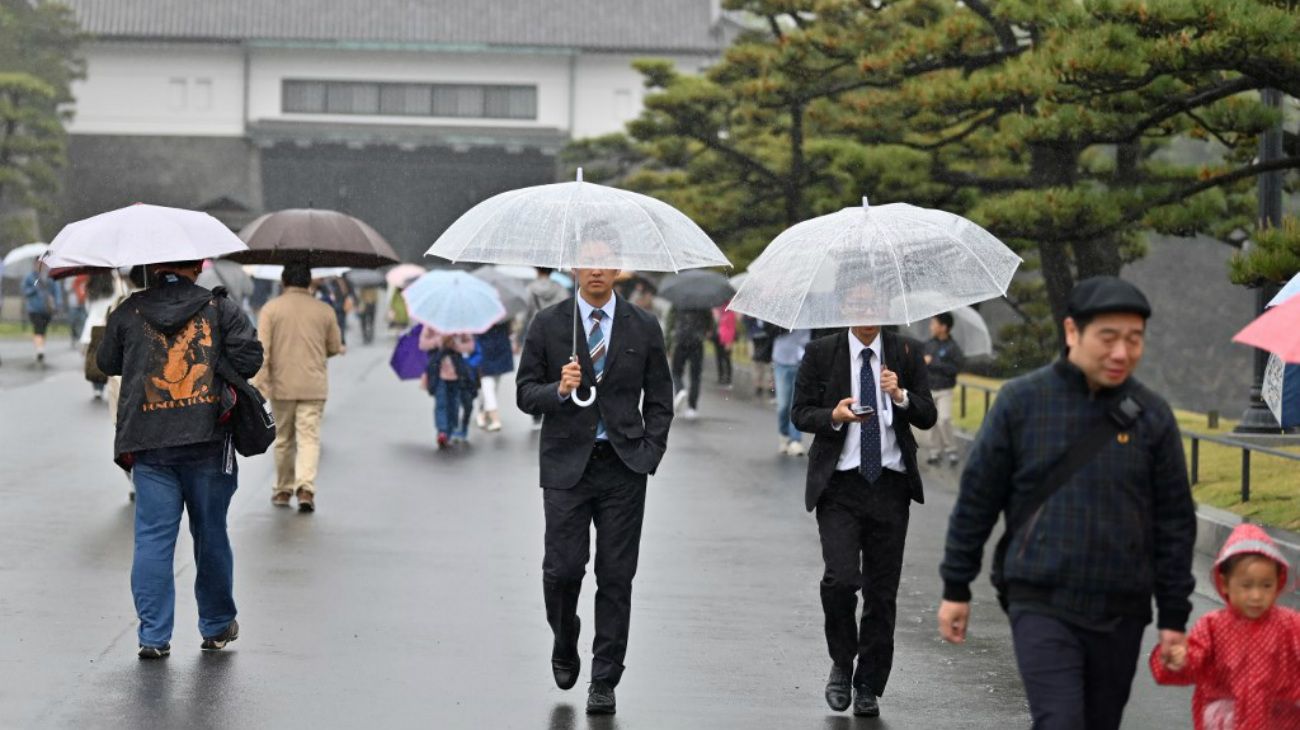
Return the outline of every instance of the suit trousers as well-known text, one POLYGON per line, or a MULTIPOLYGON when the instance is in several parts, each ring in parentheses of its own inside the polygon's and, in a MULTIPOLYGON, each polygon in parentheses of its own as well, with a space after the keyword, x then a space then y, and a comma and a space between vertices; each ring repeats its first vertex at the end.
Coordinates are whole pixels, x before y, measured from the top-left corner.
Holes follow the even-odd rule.
POLYGON ((596 584, 592 677, 616 686, 621 678, 629 633, 632 583, 637 567, 648 477, 634 472, 623 463, 608 442, 599 441, 579 482, 572 489, 544 489, 545 553, 543 564, 543 588, 548 622, 553 632, 557 650, 577 644, 576 617, 578 600, 589 557, 591 524, 596 527, 596 584))
POLYGON ((820 591, 825 619, 825 632, 830 657, 835 664, 847 668, 857 659, 853 680, 855 687, 868 689, 877 696, 882 695, 892 667, 897 597, 910 509, 910 494, 906 475, 886 469, 873 485, 855 470, 835 472, 815 509, 825 565, 820 591), (857 593, 861 590, 863 607, 859 623, 857 612, 857 593))
POLYGON ((320 456, 320 426, 325 400, 272 400, 271 405, 276 424, 276 437, 274 445, 274 455, 277 473, 275 491, 292 493, 301 488, 314 495, 320 456))
POLYGON ((685 378, 686 370, 689 365, 689 379, 688 404, 690 408, 697 408, 701 392, 701 382, 704 353, 703 342, 698 340, 683 340, 677 344, 673 352, 671 372, 674 384, 675 394, 687 389, 685 378))

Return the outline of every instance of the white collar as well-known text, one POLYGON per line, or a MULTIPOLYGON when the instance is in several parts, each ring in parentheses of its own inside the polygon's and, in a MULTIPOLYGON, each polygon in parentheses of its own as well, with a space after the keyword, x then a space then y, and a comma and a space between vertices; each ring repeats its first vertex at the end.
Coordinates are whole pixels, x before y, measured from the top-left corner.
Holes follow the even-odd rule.
MULTIPOLYGON (((591 304, 578 291, 577 298, 580 312, 584 322, 590 320, 592 312, 598 308, 591 304)), ((613 294, 605 305, 599 308, 604 314, 606 319, 612 319, 614 316, 617 296, 613 294)))
POLYGON ((868 349, 872 351, 877 362, 881 362, 882 335, 883 331, 879 332, 873 341, 869 345, 864 345, 858 337, 850 330, 846 333, 849 341, 850 354, 854 363, 858 362, 862 352, 868 349))

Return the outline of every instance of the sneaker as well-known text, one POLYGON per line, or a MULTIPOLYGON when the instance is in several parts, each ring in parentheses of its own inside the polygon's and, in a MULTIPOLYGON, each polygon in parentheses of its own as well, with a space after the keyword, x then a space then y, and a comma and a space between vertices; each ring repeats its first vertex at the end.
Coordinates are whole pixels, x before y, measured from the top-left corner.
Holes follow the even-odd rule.
POLYGON ((214 637, 205 637, 201 645, 201 649, 205 651, 218 651, 226 647, 226 645, 238 639, 239 637, 239 624, 233 619, 222 633, 214 637))
POLYGON ((791 442, 788 438, 783 436, 779 438, 778 453, 784 455, 789 455, 789 446, 791 442))
POLYGON ((140 659, 146 660, 161 659, 170 655, 170 644, 165 644, 161 646, 139 646, 138 655, 140 659))
POLYGON ((949 453, 949 465, 954 466, 958 465, 959 461, 959 455, 955 452, 949 453))
POLYGON ((299 488, 296 493, 298 501, 298 510, 302 513, 309 513, 314 512, 315 508, 314 503, 314 493, 303 488, 299 488))
POLYGON ((481 411, 475 415, 475 422, 477 426, 481 429, 487 430, 488 424, 488 420, 484 412, 481 411))
POLYGON ((436 441, 438 449, 444 449, 448 447, 450 443, 450 438, 448 434, 442 433, 438 433, 436 441))
POLYGON ((501 430, 502 426, 501 422, 494 420, 490 420, 484 429, 489 432, 498 432, 501 430))
POLYGON ((698 417, 698 412, 696 409, 688 407, 685 411, 684 416, 687 420, 696 420, 698 417))
POLYGON ((688 395, 688 391, 684 390, 680 390, 674 395, 673 405, 674 411, 679 411, 686 402, 688 395))
POLYGON ((293 493, 289 491, 276 491, 271 500, 274 507, 289 507, 293 493))
POLYGON ((789 444, 787 452, 790 456, 801 457, 806 454, 806 450, 802 445, 800 441, 791 440, 789 444))
POLYGON ((938 465, 942 458, 938 455, 931 455, 926 458, 926 464, 931 466, 938 465))

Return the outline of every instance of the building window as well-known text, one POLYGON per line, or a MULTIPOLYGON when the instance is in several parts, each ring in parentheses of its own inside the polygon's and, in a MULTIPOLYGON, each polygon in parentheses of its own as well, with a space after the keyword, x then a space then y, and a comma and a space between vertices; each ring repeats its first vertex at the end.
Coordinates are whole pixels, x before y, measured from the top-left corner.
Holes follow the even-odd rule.
POLYGON ((211 111, 213 100, 213 83, 211 78, 199 78, 194 80, 194 107, 196 111, 202 112, 211 111))
POLYGON ((284 113, 404 116, 508 119, 537 119, 537 90, 535 86, 452 84, 430 84, 297 80, 283 80, 282 108, 284 113))

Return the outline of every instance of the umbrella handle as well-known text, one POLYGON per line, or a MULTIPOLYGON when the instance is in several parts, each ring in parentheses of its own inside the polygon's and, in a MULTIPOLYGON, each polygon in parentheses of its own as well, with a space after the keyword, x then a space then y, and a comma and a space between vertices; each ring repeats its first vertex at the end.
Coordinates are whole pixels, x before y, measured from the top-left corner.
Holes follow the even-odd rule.
POLYGON ((585 399, 580 398, 577 390, 573 391, 570 396, 573 403, 584 408, 589 407, 596 401, 597 388, 593 385, 590 389, 590 395, 585 399))

